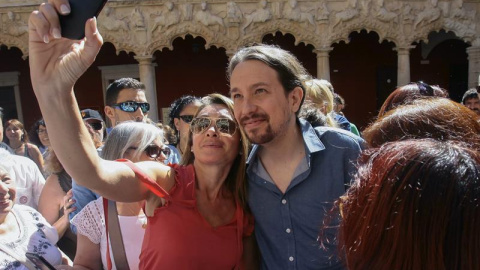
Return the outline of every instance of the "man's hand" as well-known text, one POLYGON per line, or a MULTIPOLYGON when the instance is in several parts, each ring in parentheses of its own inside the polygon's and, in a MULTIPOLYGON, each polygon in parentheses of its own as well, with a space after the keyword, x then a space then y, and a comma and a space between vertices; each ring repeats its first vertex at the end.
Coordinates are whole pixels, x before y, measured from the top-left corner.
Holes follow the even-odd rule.
POLYGON ((74 41, 61 37, 61 30, 59 20, 59 16, 65 15, 70 13, 70 8, 68 0, 49 0, 48 3, 44 3, 39 6, 39 9, 32 12, 29 18, 29 54, 31 78, 33 87, 38 99, 45 94, 46 97, 59 94, 63 91, 70 91, 77 80, 94 61, 103 43, 103 40, 97 29, 96 18, 92 18, 87 21, 85 27, 85 39, 78 41, 74 41))

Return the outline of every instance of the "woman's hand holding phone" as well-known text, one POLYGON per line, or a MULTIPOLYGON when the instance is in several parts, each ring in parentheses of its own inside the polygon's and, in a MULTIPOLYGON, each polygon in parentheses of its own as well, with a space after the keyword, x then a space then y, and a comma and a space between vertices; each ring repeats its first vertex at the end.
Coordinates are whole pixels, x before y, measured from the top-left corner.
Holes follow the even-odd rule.
POLYGON ((98 31, 95 17, 88 20, 85 24, 85 38, 78 41, 71 40, 61 37, 61 29, 59 19, 59 14, 67 15, 71 12, 68 0, 49 0, 48 3, 44 3, 40 5, 39 9, 32 12, 29 19, 29 53, 30 69, 32 84, 38 100, 52 98, 65 93, 66 89, 71 90, 76 81, 94 61, 103 43, 103 39, 98 31))

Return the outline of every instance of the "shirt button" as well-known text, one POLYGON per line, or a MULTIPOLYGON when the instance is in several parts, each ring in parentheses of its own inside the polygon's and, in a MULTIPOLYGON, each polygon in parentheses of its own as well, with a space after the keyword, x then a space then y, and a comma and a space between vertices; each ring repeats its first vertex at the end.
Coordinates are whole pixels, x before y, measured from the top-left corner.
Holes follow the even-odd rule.
POLYGON ((294 257, 292 256, 290 256, 289 259, 289 261, 293 262, 294 261, 294 257))
POLYGON ((290 227, 289 229, 288 227, 286 230, 287 233, 290 233, 291 231, 290 227))
POLYGON ((286 204, 287 202, 287 200, 286 199, 282 199, 281 203, 282 201, 282 204, 286 204))

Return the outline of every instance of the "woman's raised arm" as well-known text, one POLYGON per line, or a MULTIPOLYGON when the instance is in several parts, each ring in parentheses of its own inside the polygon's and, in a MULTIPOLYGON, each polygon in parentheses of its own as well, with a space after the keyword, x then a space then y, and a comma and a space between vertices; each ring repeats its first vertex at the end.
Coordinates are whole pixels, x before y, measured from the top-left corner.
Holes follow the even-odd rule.
MULTIPOLYGON (((85 39, 77 41, 62 38, 58 14, 67 14, 71 11, 67 0, 49 0, 48 3, 41 4, 38 10, 32 12, 29 19, 29 59, 32 85, 48 130, 52 147, 66 170, 78 183, 91 189, 110 199, 122 201, 137 201, 147 198, 148 189, 137 180, 132 170, 124 164, 116 162, 103 160, 99 157, 92 140, 81 118, 73 87, 76 81, 94 61, 103 43, 103 39, 98 31, 95 18, 89 19, 85 26, 85 39)), ((157 173, 167 169, 148 164, 138 164, 152 179, 157 179, 157 173)))

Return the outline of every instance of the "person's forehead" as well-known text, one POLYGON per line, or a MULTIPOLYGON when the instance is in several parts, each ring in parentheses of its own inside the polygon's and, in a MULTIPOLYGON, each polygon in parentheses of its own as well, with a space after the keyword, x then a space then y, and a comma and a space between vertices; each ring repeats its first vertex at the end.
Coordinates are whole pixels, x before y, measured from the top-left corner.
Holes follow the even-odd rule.
POLYGON ((206 105, 198 114, 197 117, 209 116, 210 117, 220 117, 233 119, 232 115, 229 110, 225 105, 217 104, 206 105))
POLYGON ((250 84, 265 83, 280 82, 277 71, 271 67, 261 61, 257 60, 248 60, 238 64, 235 68, 232 73, 231 80, 231 87, 235 88, 235 84, 244 83, 250 84))
POLYGON ((473 97, 466 99, 465 103, 469 103, 470 101, 470 103, 479 102, 480 100, 480 99, 476 97, 473 97))
POLYGON ((126 88, 128 89, 122 89, 119 93, 117 97, 117 101, 115 102, 119 103, 129 101, 146 102, 146 98, 144 90, 138 89, 126 88))
POLYGON ((10 175, 9 174, 9 173, 2 168, 0 168, 0 179, 2 179, 10 175))
POLYGON ((154 140, 153 139, 152 144, 154 144, 161 147, 163 146, 163 143, 161 138, 160 136, 158 137, 154 140))
POLYGON ((192 115, 196 112, 199 107, 199 104, 193 103, 189 103, 191 104, 186 105, 182 110, 180 114, 181 115, 192 115))

